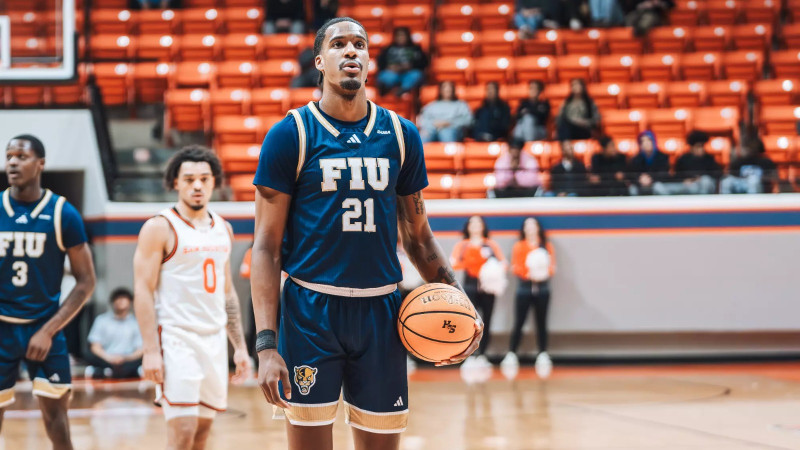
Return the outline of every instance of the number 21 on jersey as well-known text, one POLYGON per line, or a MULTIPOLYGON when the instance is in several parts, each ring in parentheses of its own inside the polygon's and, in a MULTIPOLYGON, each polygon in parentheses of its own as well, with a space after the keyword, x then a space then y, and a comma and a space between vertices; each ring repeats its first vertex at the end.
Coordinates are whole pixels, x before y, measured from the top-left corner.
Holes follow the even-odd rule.
MULTIPOLYGON (((353 157, 349 158, 340 158, 320 159, 320 167, 322 171, 323 179, 321 186, 323 192, 332 192, 338 190, 338 182, 341 178, 343 171, 349 168, 350 174, 349 189, 352 191, 365 190, 367 182, 374 191, 384 191, 388 185, 390 161, 386 158, 353 157), (367 175, 365 184, 363 171, 366 167, 367 175)), ((363 201, 356 198, 347 198, 342 203, 343 214, 342 219, 342 231, 347 232, 376 232, 374 212, 374 199, 367 199, 363 201)))

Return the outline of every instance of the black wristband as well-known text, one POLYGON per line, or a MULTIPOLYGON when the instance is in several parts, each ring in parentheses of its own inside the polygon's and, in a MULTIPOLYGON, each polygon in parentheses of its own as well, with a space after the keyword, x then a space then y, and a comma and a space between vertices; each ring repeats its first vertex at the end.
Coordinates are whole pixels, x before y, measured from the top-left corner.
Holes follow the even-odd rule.
POLYGON ((256 346, 255 345, 256 354, 263 350, 276 349, 277 345, 276 332, 272 330, 263 330, 257 333, 256 346))

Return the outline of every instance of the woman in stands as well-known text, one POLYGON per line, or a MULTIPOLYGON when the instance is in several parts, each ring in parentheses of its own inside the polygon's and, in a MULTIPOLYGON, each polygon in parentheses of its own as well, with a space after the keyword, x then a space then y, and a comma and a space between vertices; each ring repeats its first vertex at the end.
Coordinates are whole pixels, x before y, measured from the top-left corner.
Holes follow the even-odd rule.
POLYGON ((539 221, 534 216, 525 219, 520 230, 520 238, 513 247, 511 264, 514 275, 519 279, 515 303, 515 313, 510 343, 510 350, 501 363, 501 368, 516 367, 520 364, 516 354, 521 340, 522 330, 529 308, 533 307, 537 335, 538 353, 535 366, 537 374, 541 378, 548 377, 553 366, 547 351, 548 338, 547 317, 551 295, 550 280, 556 269, 554 249, 539 221))
POLYGON ((593 133, 598 127, 601 119, 599 111, 596 104, 589 96, 583 79, 573 79, 571 82, 571 90, 570 94, 564 102, 556 119, 557 132, 559 140, 579 140, 590 139, 593 133))
POLYGON ((465 130, 472 122, 472 114, 467 103, 457 98, 455 84, 450 81, 444 81, 439 86, 439 94, 437 100, 429 103, 422 108, 418 121, 419 130, 423 142, 461 142, 465 135, 465 130))
MULTIPOLYGON (((489 238, 489 230, 483 217, 475 215, 466 222, 463 229, 463 240, 455 245, 451 258, 451 263, 454 270, 465 270, 465 277, 463 285, 465 292, 482 316, 486 327, 482 341, 476 355, 467 359, 464 366, 472 366, 489 367, 490 363, 484 354, 490 342, 491 334, 489 330, 497 290, 497 269, 504 267, 505 259, 498 245, 489 238), (488 280, 492 281, 493 286, 487 286, 488 280)), ((499 275, 505 277, 504 270, 499 275)))

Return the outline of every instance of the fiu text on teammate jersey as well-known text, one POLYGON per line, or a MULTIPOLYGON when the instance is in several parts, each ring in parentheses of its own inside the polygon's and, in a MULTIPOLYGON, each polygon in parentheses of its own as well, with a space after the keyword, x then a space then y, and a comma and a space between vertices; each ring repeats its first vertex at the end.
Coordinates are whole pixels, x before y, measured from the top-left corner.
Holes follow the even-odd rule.
POLYGON ((322 112, 316 104, 312 103, 293 111, 282 121, 271 129, 264 143, 254 184, 268 187, 293 196, 283 246, 283 270, 295 278, 306 282, 359 289, 372 288, 397 283, 403 278, 396 254, 397 234, 397 197, 413 194, 427 186, 427 178, 419 135, 412 123, 369 101, 368 115, 359 122, 345 122, 334 119, 322 112))
POLYGON ((87 241, 84 225, 78 211, 62 197, 45 190, 42 199, 32 203, 18 202, 11 197, 9 190, 5 190, 2 195, 2 211, 0 215, 0 320, 12 322, 31 322, 50 317, 58 310, 66 249, 87 241))

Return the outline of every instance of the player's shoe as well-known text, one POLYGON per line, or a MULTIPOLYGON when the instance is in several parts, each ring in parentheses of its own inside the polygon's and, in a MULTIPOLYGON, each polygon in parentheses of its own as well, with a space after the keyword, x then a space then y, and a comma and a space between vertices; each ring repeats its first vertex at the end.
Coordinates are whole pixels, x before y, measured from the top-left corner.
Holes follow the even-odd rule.
POLYGON ((510 368, 519 366, 519 362, 518 358, 516 354, 512 352, 508 352, 500 364, 501 368, 509 367, 510 368))
POLYGON ((416 371, 417 367, 417 363, 409 356, 407 356, 407 374, 410 375, 414 373, 416 371))
POLYGON ((549 377, 552 371, 552 361, 547 352, 540 352, 536 359, 535 366, 535 370, 540 379, 545 379, 549 377))
POLYGON ((491 368, 492 366, 488 359, 485 355, 478 355, 475 360, 475 363, 476 367, 483 368, 491 368))
POLYGON ((84 378, 88 380, 89 380, 93 379, 96 371, 95 367, 91 366, 86 366, 85 370, 84 371, 84 378))

